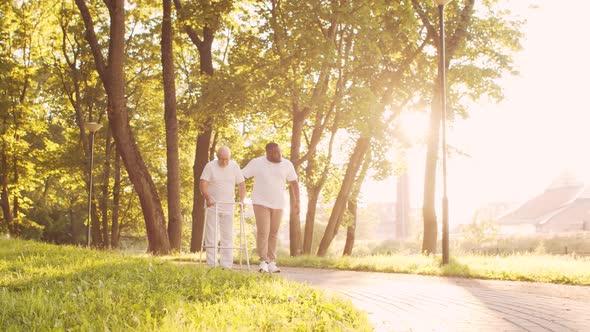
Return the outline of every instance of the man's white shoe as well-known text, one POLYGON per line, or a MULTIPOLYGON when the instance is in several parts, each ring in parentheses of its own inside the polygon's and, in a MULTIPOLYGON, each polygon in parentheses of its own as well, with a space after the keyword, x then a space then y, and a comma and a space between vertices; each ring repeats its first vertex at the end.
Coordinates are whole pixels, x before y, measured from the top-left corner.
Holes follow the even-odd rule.
POLYGON ((278 267, 274 261, 271 261, 268 265, 268 271, 271 273, 280 273, 281 271, 279 267, 278 267))
POLYGON ((269 271, 269 264, 267 262, 263 261, 261 261, 259 265, 259 272, 263 272, 268 273, 269 271))

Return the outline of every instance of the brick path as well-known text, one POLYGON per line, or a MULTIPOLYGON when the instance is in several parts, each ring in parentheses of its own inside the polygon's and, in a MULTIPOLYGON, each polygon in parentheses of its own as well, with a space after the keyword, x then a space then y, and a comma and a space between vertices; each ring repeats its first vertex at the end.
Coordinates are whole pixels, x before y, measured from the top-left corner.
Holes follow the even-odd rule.
POLYGON ((313 286, 348 297, 357 308, 365 310, 377 331, 520 331, 590 331, 590 287, 560 285, 525 282, 512 282, 395 274, 294 268, 282 268, 282 276, 294 281, 305 282, 313 286))

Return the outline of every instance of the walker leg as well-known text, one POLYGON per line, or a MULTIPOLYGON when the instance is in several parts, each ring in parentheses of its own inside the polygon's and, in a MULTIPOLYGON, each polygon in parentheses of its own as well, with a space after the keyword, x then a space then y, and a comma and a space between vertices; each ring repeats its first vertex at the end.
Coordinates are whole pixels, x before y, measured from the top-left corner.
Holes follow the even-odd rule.
POLYGON ((202 264, 202 253, 205 248, 205 236, 207 224, 207 219, 208 213, 206 203, 205 205, 205 215, 203 229, 202 237, 201 246, 199 253, 199 265, 201 268, 202 264))
POLYGON ((218 245, 219 247, 218 238, 218 206, 216 202, 215 205, 215 224, 214 235, 215 233, 214 240, 214 246, 213 244, 214 252, 214 267, 217 267, 218 262, 217 257, 218 245))
MULTIPOLYGON (((242 269, 242 234, 243 230, 242 228, 242 224, 240 223, 240 256, 240 272, 242 269)), ((240 213, 242 213, 242 207, 240 204, 240 213)))
POLYGON ((242 234, 244 238, 244 247, 240 249, 243 250, 245 251, 246 258, 247 270, 250 271, 249 255, 248 250, 247 240, 245 230, 244 210, 242 204, 242 207, 240 217, 241 220, 240 220, 242 227, 242 234))
POLYGON ((243 255, 242 251, 243 247, 243 243, 242 238, 244 229, 243 226, 241 216, 243 212, 243 204, 240 204, 240 228, 239 243, 240 259, 239 257, 240 270, 242 270, 242 255, 243 255))

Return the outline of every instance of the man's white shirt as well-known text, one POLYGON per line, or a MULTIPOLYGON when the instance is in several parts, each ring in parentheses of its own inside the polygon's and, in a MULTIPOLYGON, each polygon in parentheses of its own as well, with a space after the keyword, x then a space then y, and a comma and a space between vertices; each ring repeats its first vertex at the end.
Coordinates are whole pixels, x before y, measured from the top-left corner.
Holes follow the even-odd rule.
MULTIPOLYGON (((215 202, 234 202, 235 192, 235 185, 244 182, 244 177, 243 177, 239 166, 234 160, 230 160, 227 166, 223 167, 219 165, 218 160, 214 160, 207 163, 201 175, 200 179, 208 181, 208 190, 210 194, 215 202)), ((233 211, 233 206, 228 204, 218 204, 218 211, 223 212, 229 212, 233 211)))
POLYGON ((285 201, 284 194, 286 181, 294 181, 298 179, 293 164, 287 159, 281 158, 281 162, 275 163, 268 160, 265 155, 251 160, 248 164, 242 171, 243 176, 246 178, 254 177, 254 187, 252 195, 252 203, 274 209, 282 209, 285 205, 285 201))

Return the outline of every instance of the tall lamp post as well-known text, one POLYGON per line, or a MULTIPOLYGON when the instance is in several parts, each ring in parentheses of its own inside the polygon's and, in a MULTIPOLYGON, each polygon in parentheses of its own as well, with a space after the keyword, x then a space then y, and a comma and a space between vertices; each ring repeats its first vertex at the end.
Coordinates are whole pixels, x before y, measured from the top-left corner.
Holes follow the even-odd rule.
POLYGON ((87 242, 86 244, 88 248, 90 246, 91 232, 91 209, 93 174, 93 155, 95 135, 98 130, 102 127, 102 125, 94 122, 89 122, 84 125, 86 130, 88 130, 91 136, 91 144, 90 149, 91 153, 89 175, 89 179, 88 202, 88 214, 87 237, 87 242))
POLYGON ((444 17, 444 7, 452 0, 434 0, 438 6, 439 16, 440 43, 439 54, 439 62, 441 85, 441 119, 442 135, 441 139, 442 145, 443 190, 442 207, 442 248, 443 264, 449 264, 449 221, 447 189, 447 155, 446 132, 446 77, 445 40, 444 17))

